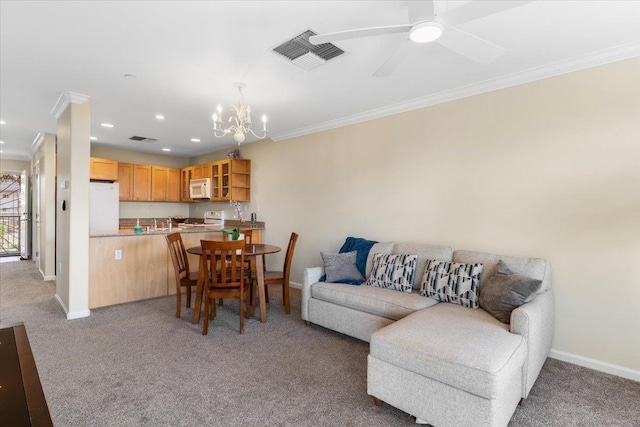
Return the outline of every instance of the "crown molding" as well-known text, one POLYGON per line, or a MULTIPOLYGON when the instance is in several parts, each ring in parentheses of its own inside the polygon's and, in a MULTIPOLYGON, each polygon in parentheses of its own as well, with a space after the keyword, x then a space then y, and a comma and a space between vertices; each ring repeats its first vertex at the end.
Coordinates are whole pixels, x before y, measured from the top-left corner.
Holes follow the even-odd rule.
POLYGON ((90 97, 87 95, 80 94, 72 92, 63 92, 60 96, 56 102, 51 112, 57 120, 62 115, 70 103, 82 104, 87 101, 90 97))
POLYGON ((271 139, 276 142, 367 121, 468 97, 523 84, 560 75, 640 56, 640 42, 633 42, 616 47, 577 57, 543 66, 537 67, 454 89, 440 92, 433 95, 395 104, 342 118, 325 122, 319 124, 301 128, 288 132, 272 136, 271 139))
POLYGON ((32 158, 35 154, 44 140, 44 133, 40 132, 36 136, 29 150, 29 157, 32 158))

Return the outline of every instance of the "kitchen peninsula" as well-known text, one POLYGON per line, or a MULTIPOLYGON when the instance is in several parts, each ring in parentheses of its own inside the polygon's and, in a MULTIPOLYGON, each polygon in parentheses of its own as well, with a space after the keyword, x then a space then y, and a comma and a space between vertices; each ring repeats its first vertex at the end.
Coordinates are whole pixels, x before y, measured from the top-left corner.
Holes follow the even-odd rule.
MULTIPOLYGON (((90 270, 89 281, 89 309, 116 304, 175 294, 176 290, 174 273, 165 237, 170 232, 166 229, 136 234, 131 230, 121 230, 108 233, 101 233, 90 236, 89 249, 90 270)), ((223 234, 220 227, 175 227, 172 232, 180 232, 186 248, 200 245, 200 240, 223 240, 223 234)), ((261 231, 253 234, 256 244, 260 242, 264 223, 257 223, 257 227, 251 227, 248 222, 245 228, 261 231)), ((198 256, 188 255, 190 269, 194 272, 198 270, 198 256)), ((226 227, 235 227, 237 222, 227 221, 226 227)))

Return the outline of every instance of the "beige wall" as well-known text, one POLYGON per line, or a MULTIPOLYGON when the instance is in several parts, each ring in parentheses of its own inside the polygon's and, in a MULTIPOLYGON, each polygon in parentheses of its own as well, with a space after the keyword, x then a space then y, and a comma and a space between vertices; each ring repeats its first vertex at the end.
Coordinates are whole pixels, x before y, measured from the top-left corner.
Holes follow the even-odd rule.
POLYGON ((25 170, 30 170, 30 165, 29 161, 13 160, 0 157, 0 171, 5 172, 21 172, 25 170))
MULTIPOLYGON (((265 241, 285 247, 291 230, 300 234, 293 264, 293 281, 300 282, 303 267, 321 264, 320 251, 337 251, 346 236, 359 236, 371 239, 422 242, 510 255, 547 258, 552 265, 556 304, 556 328, 553 351, 612 364, 630 371, 640 372, 640 127, 640 57, 351 126, 276 143, 265 141, 240 147, 243 157, 252 159, 253 200, 248 207, 266 221, 265 241)), ((283 255, 267 257, 270 267, 281 266, 283 255)), ((219 153, 192 159, 192 164, 224 155, 219 153)))
MULTIPOLYGON (((178 168, 183 168, 189 165, 189 160, 186 158, 135 152, 91 145, 91 156, 95 157, 113 159, 125 163, 142 164, 178 168)), ((189 216, 189 203, 150 202, 120 202, 120 218, 148 218, 152 217, 163 218, 170 216, 189 216)))
POLYGON ((71 103, 57 121, 58 187, 56 203, 56 254, 57 258, 56 287, 56 297, 66 310, 68 319, 89 316, 88 301, 89 232, 89 166, 90 148, 89 144, 91 111, 90 101, 88 100, 81 104, 71 103), (60 209, 64 200, 66 204, 66 210, 60 209), (66 188, 61 187, 66 182, 66 188))
POLYGON ((33 237, 32 258, 37 259, 39 269, 45 280, 55 280, 55 240, 56 226, 55 222, 56 206, 55 146, 56 135, 46 133, 38 149, 34 154, 31 163, 31 167, 33 187, 33 196, 40 198, 40 212, 37 212, 38 201, 33 200, 32 207, 32 218, 34 229, 33 237), (36 174, 36 165, 39 169, 39 186, 36 174), (39 249, 37 244, 39 239, 39 249))

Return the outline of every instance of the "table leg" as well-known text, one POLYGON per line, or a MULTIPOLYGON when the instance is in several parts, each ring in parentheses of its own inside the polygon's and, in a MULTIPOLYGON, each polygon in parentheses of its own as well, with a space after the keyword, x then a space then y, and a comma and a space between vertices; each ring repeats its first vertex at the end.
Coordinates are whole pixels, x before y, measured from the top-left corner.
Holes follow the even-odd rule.
POLYGON ((193 309, 193 317, 192 324, 198 324, 200 319, 201 303, 202 305, 204 282, 204 273, 206 269, 206 261, 204 266, 203 261, 205 258, 205 256, 200 256, 199 268, 198 275, 196 293, 195 301, 193 309))
POLYGON ((262 256, 255 256, 256 272, 256 279, 258 287, 260 303, 260 319, 262 323, 266 323, 267 319, 266 310, 265 294, 264 273, 263 261, 262 256))

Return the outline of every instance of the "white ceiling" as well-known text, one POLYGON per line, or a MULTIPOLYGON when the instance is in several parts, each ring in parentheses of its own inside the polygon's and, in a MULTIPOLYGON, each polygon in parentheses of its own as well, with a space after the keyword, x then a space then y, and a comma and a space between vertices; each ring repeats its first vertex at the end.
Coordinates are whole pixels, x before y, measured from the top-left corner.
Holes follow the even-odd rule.
MULTIPOLYGON (((256 116, 267 113, 271 138, 277 140, 368 119, 604 63, 640 55, 640 1, 541 0, 455 27, 508 49, 505 55, 489 66, 479 65, 438 45, 413 45, 411 55, 391 77, 371 77, 406 34, 397 34, 351 40, 335 43, 349 53, 308 72, 272 53, 271 48, 309 28, 321 33, 365 27, 408 23, 408 1, 82 1, 0 1, 0 118, 7 123, 0 128, 2 158, 28 159, 33 142, 40 132, 56 133, 56 120, 51 112, 61 92, 73 92, 90 96, 92 104, 92 133, 101 145, 161 154, 164 146, 172 149, 171 155, 188 157, 236 145, 230 136, 220 140, 213 137, 210 117, 219 102, 226 106, 237 101, 237 91, 232 82, 246 82, 245 99, 256 116), (127 139, 134 134, 159 139, 154 143, 139 143, 127 139), (115 124, 112 130, 99 126, 103 121, 115 124), (162 123, 154 118, 159 112, 166 117, 162 123), (191 138, 201 138, 201 143, 190 142, 191 138), (125 79, 127 72, 138 77, 125 79)), ((463 7, 466 2, 451 2, 450 7, 463 7)))

